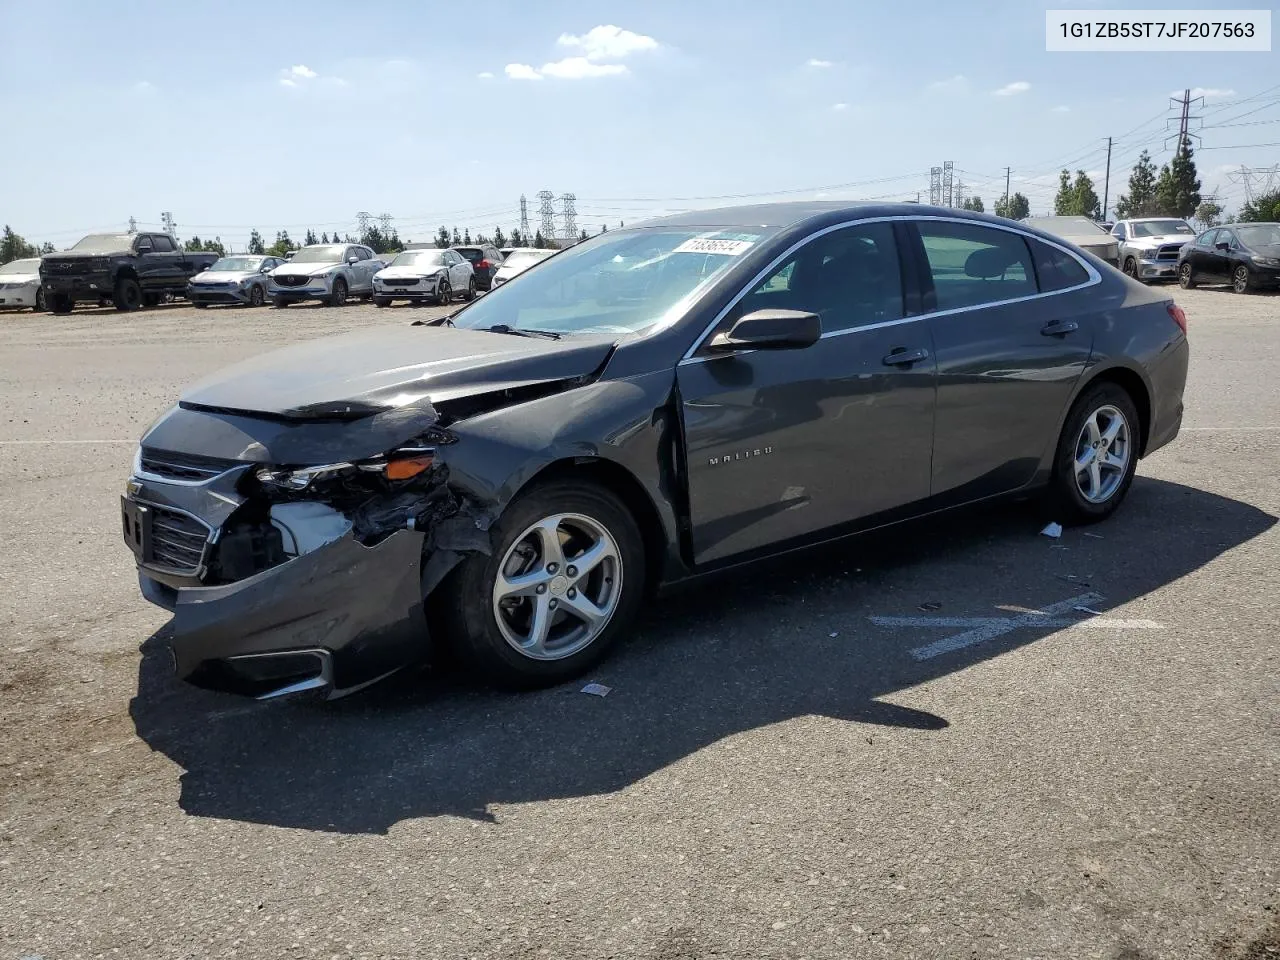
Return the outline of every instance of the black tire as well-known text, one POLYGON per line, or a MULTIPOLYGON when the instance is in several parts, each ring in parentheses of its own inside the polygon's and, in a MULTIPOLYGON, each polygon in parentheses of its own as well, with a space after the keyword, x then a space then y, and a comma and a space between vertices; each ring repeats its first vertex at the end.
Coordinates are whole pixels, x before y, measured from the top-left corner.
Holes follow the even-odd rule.
POLYGON ((1254 281, 1251 272, 1247 266, 1243 264, 1239 264, 1233 271, 1232 276, 1232 290, 1238 294, 1246 294, 1250 292, 1254 289, 1254 281))
POLYGON ((266 299, 265 288, 260 284, 255 284, 252 288, 250 294, 249 306, 256 308, 264 305, 266 299))
POLYGON ((1073 406, 1066 420, 1057 446, 1049 491, 1054 518, 1067 525, 1080 525, 1098 522, 1110 516, 1122 503, 1131 485, 1138 461, 1143 427, 1133 400, 1124 388, 1112 382, 1103 382, 1087 388, 1073 406), (1088 420, 1103 407, 1118 410, 1126 421, 1128 437, 1127 462, 1119 482, 1105 500, 1092 503, 1080 490, 1076 477, 1077 444, 1088 420))
POLYGON ((383 297, 374 297, 373 301, 376 307, 383 308, 388 307, 391 303, 391 299, 383 297))
POLYGON ((33 312, 46 312, 46 300, 43 288, 42 286, 37 288, 33 312))
POLYGON ((463 297, 464 301, 469 302, 473 301, 477 295, 477 285, 474 276, 469 281, 467 291, 465 292, 463 297))
POLYGON ((160 304, 162 300, 162 295, 153 292, 143 293, 142 302, 144 306, 149 308, 154 307, 160 304))
POLYGON ((193 301, 192 306, 197 309, 206 309, 208 306, 208 304, 203 302, 193 301))
POLYGON ((272 298, 273 308, 282 309, 289 307, 291 301, 284 297, 277 296, 272 298))
POLYGON ((74 301, 68 294, 54 294, 49 305, 50 312, 54 314, 70 314, 74 308, 74 301))
POLYGON ((334 279, 328 305, 335 307, 340 307, 346 305, 348 294, 348 288, 346 280, 340 276, 334 279))
POLYGON ((600 661, 629 630, 640 607, 646 586, 644 544, 637 522, 618 497, 595 483, 556 479, 519 495, 490 529, 491 555, 469 554, 426 599, 435 637, 446 638, 459 663, 481 681, 507 689, 530 689, 560 683, 582 674, 600 661), (621 561, 621 590, 613 615, 599 635, 584 648, 562 659, 537 660, 524 655, 507 642, 497 624, 491 596, 501 562, 518 538, 534 523, 559 513, 582 515, 607 529, 617 546, 621 561))
POLYGON ((1184 263, 1179 266, 1179 271, 1178 275, 1180 287, 1184 289, 1193 289, 1198 285, 1194 279, 1191 264, 1184 263))
POLYGON ((441 280, 437 286, 436 299, 437 306, 445 306, 451 303, 453 294, 451 286, 447 280, 441 280))
POLYGON ((112 296, 112 303, 118 311, 132 311, 140 308, 142 301, 142 295, 140 287, 134 279, 124 278, 117 281, 112 296))
POLYGON ((112 301, 110 297, 103 297, 98 299, 98 307, 103 308, 109 307, 112 305, 112 301))

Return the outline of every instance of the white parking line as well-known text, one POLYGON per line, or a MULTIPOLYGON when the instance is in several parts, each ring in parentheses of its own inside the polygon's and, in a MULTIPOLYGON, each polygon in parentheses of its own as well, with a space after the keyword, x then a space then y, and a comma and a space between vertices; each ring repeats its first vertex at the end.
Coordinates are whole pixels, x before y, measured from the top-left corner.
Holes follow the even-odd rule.
POLYGON ((1183 427, 1180 432, 1185 433, 1262 433, 1280 432, 1280 426, 1256 425, 1258 426, 1218 427, 1183 427))
POLYGON ((979 644, 1024 627, 1060 629, 1162 629, 1161 625, 1151 620, 1109 618, 1102 615, 1081 619, 1060 616, 1103 599, 1099 594, 1089 593, 1047 606, 1042 610, 1032 611, 1012 617, 896 617, 874 616, 869 618, 875 625, 892 628, 970 628, 959 633, 911 650, 912 657, 922 661, 950 652, 979 644))
POLYGON ((136 444, 137 440, 111 439, 87 440, 69 439, 56 439, 52 440, 0 440, 0 445, 100 445, 123 444, 136 444))

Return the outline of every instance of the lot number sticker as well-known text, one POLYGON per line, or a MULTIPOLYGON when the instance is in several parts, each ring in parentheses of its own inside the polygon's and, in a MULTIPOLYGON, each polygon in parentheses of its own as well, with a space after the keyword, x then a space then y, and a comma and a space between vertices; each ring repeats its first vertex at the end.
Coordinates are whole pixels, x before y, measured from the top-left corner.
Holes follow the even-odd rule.
POLYGON ((685 252, 703 254, 716 254, 732 256, 737 256, 742 254, 754 244, 750 241, 725 239, 699 238, 688 239, 675 248, 673 252, 685 252))

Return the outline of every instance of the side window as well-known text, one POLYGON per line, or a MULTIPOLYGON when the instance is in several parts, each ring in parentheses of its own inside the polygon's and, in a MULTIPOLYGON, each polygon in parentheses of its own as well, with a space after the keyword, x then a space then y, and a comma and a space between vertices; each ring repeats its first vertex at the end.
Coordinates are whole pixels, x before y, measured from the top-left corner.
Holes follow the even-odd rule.
POLYGON ((171 238, 167 236, 159 235, 154 236, 154 247, 156 252, 175 252, 176 248, 171 238))
POLYGON ((148 235, 144 235, 139 237, 135 245, 136 252, 140 254, 153 252, 153 246, 152 237, 148 235))
POLYGON ((918 221, 917 225, 928 261, 936 295, 936 310, 948 310, 998 302, 1033 295, 1038 292, 1028 247, 1021 235, 963 222, 918 221))
POLYGON ((1211 248, 1213 245, 1213 237, 1217 233, 1216 229, 1206 231, 1199 235, 1195 242, 1195 246, 1202 248, 1211 248))
POLYGON ((1226 242, 1230 244, 1230 249, 1235 250, 1240 250, 1240 245, 1238 239, 1231 230, 1221 229, 1219 236, 1219 242, 1226 242))
POLYGON ((1088 271, 1071 255, 1049 244, 1034 240, 1028 240, 1033 255, 1040 292, 1053 292, 1084 284, 1089 280, 1088 271))
POLYGON ((816 313, 821 317, 824 334, 902 318, 904 314, 902 279, 896 242, 891 224, 882 222, 852 226, 818 237, 801 248, 741 301, 735 316, 766 308, 796 309, 816 313))
POLYGON ((358 247, 358 255, 361 260, 370 260, 375 258, 375 255, 371 248, 364 247, 358 247))
POLYGON ((343 262, 346 263, 350 261, 354 257, 358 257, 357 251, 355 247, 346 247, 343 252, 343 262))
POLYGON ((1112 229, 1112 234, 1119 239, 1126 239, 1126 228, 1124 224, 1118 224, 1112 229))

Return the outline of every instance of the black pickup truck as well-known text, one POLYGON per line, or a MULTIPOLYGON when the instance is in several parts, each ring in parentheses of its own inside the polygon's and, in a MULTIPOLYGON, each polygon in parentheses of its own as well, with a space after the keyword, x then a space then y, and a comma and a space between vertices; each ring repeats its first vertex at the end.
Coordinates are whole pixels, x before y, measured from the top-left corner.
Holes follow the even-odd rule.
POLYGON ((41 261, 40 274, 47 303, 52 313, 70 313, 76 302, 91 301, 97 303, 109 301, 119 310, 125 311, 158 304, 166 294, 182 296, 191 277, 212 265, 219 257, 214 253, 187 253, 173 237, 164 233, 91 234, 66 251, 45 255, 41 261))

